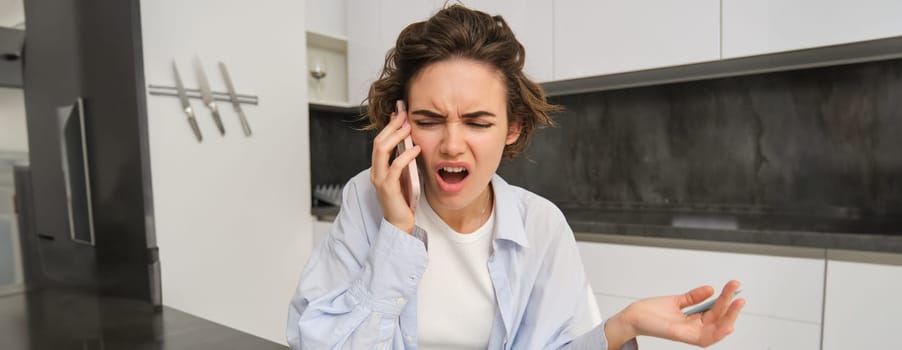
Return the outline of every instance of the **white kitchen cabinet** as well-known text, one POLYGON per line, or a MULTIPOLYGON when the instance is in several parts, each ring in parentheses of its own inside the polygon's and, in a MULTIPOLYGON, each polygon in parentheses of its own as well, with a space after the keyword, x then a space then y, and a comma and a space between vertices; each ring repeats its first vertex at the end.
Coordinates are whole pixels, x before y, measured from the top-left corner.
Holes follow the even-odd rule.
POLYGON ((427 19, 432 13, 435 4, 433 0, 414 1, 406 0, 348 0, 347 7, 348 53, 348 94, 349 104, 358 105, 367 98, 369 87, 378 76, 384 64, 386 54, 394 45, 395 41, 403 28, 412 23, 427 19))
POLYGON ((307 66, 306 75, 308 96, 310 104, 340 107, 350 107, 347 96, 347 42, 345 38, 327 36, 321 33, 311 31, 307 31, 306 35, 307 41, 307 66), (312 74, 317 70, 326 74, 317 80, 312 74))
POLYGON ((562 80, 719 60, 720 56, 720 0, 686 0, 682 1, 654 0, 627 1, 609 0, 596 1, 586 0, 558 0, 553 2, 553 26, 554 80, 562 80))
POLYGON ((313 105, 343 108, 353 107, 348 101, 347 24, 347 0, 306 0, 305 4, 306 16, 307 66, 305 78, 307 82, 308 102, 313 105), (325 72, 324 76, 317 78, 312 74, 316 72, 325 72))
MULTIPOLYGON (((736 330, 723 340, 707 348, 715 350, 820 350, 820 325, 810 323, 785 320, 748 313, 743 313, 737 320, 734 326, 736 330)), ((640 349, 669 350, 698 350, 699 347, 663 339, 650 337, 639 337, 640 349)))
POLYGON ((5 1, 0 1, 0 27, 4 27, 20 29, 24 29, 25 18, 24 5, 24 0, 7 0, 5 1))
POLYGON ((347 30, 346 19, 347 21, 346 0, 305 0, 306 10, 307 66, 305 78, 307 82, 308 102, 315 105, 345 108, 351 106, 348 101, 348 93, 347 30), (318 79, 311 75, 313 71, 324 71, 326 75, 318 79))
MULTIPOLYGON (((578 242, 580 253, 585 266, 588 279, 597 296, 603 317, 609 317, 633 301, 647 297, 682 293, 700 285, 713 285, 718 291, 730 278, 742 281, 742 296, 747 302, 733 335, 713 349, 818 349, 820 345, 820 332, 823 296, 825 262, 823 258, 804 258, 644 246, 606 243, 578 242)), ((646 348, 661 349, 687 349, 692 348, 681 344, 655 339, 643 339, 646 348)))
MULTIPOLYGON (((410 24, 427 19, 445 5, 445 1, 435 0, 412 1, 408 0, 382 0, 376 1, 348 0, 347 7, 348 49, 348 93, 349 101, 352 105, 362 103, 367 96, 370 85, 378 76, 382 69, 387 51, 394 46, 395 41, 403 28, 410 24)), ((476 0, 462 2, 465 6, 494 15, 499 14, 503 16, 524 46, 527 54, 525 70, 528 76, 538 82, 552 81, 553 54, 552 35, 552 2, 540 0, 517 1, 511 0, 476 0)))
MULTIPOLYGON (((815 350, 820 348, 820 325, 813 323, 787 320, 743 312, 737 320, 734 333, 715 345, 710 347, 710 349, 748 350, 789 349, 815 350)), ((596 294, 599 308, 603 318, 607 319, 639 298, 631 298, 617 297, 601 294, 596 294)), ((683 343, 649 337, 639 337, 640 349, 669 350, 691 350, 699 348, 683 343)))
POLYGON ((363 103, 367 96, 369 86, 375 79, 381 67, 381 63, 389 46, 380 39, 379 17, 377 18, 380 6, 380 1, 348 0, 347 12, 348 54, 348 99, 351 104, 363 103))
POLYGON ((744 310, 752 313, 805 322, 820 323, 823 297, 824 259, 802 258, 681 249, 603 243, 579 242, 580 253, 585 265, 589 280, 597 294, 636 298, 685 292, 699 285, 710 284, 719 290, 729 279, 742 281, 742 297, 750 301, 744 310))
POLYGON ((858 1, 840 0, 723 0, 723 58, 731 58, 779 52, 885 38, 902 35, 902 1, 894 0, 862 0, 858 1))
POLYGON ((828 260, 827 271, 823 345, 823 350, 854 349, 902 349, 902 338, 899 333, 902 329, 902 303, 899 299, 902 294, 902 265, 879 264, 828 260))
POLYGON ((547 82, 553 80, 553 18, 552 14, 553 6, 552 1, 540 0, 472 0, 463 2, 464 6, 494 15, 501 15, 505 20, 526 50, 526 60, 524 70, 528 77, 537 82, 547 82))
POLYGON ((308 31, 335 37, 343 37, 347 36, 346 23, 347 16, 346 11, 347 0, 305 0, 306 10, 306 27, 308 31))

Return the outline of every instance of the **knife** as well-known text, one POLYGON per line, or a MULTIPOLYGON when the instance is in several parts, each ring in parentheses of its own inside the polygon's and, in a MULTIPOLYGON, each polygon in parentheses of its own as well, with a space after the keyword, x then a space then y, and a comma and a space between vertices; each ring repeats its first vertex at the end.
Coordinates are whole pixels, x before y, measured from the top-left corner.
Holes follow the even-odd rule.
POLYGON ((224 127, 218 111, 218 108, 212 94, 205 72, 199 59, 196 59, 195 62, 197 79, 203 102, 211 111, 215 123, 221 134, 224 135, 225 133, 224 127))
POLYGON ((184 111, 187 116, 188 121, 198 142, 202 142, 202 135, 196 120, 195 115, 187 97, 176 63, 173 60, 173 70, 175 77, 177 93, 184 111))
POLYGON ((243 130, 246 136, 251 136, 252 132, 248 122, 244 113, 242 109, 236 93, 226 66, 223 62, 219 62, 219 67, 221 72, 229 94, 234 111, 237 113, 243 130))

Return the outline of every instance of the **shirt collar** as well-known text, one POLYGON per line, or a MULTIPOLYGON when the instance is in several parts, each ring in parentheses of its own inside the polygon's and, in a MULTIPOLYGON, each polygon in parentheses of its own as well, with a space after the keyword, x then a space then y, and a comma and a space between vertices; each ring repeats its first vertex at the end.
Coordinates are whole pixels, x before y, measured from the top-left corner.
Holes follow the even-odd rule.
POLYGON ((496 221, 495 240, 503 239, 511 241, 525 248, 529 248, 529 243, 525 229, 522 206, 511 186, 496 173, 491 180, 495 201, 495 209, 496 221))

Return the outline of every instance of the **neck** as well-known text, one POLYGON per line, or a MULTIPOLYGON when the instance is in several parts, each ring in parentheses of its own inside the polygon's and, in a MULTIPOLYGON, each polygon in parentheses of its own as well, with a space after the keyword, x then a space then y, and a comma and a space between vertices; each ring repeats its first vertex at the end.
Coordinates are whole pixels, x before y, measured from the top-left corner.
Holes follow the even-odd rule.
MULTIPOLYGON (((457 209, 448 209, 435 206, 430 201, 430 205, 438 216, 452 229, 459 233, 466 234, 473 233, 483 225, 491 215, 493 204, 493 196, 491 184, 489 184, 481 194, 471 203, 463 208, 457 209)), ((429 200, 427 195, 427 201, 429 200)))

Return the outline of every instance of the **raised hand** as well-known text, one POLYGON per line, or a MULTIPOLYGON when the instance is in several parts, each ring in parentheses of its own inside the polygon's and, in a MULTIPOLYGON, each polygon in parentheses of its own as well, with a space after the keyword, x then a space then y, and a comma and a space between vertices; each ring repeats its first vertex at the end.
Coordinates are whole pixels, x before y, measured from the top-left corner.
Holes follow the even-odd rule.
POLYGON ((682 313, 683 308, 702 302, 714 294, 714 288, 710 286, 698 287, 684 294, 643 299, 635 302, 609 320, 605 330, 612 347, 617 348, 627 340, 639 335, 658 337, 704 347, 714 344, 733 332, 733 326, 738 315, 745 303, 744 299, 732 300, 734 293, 740 286, 739 281, 730 281, 724 287, 713 307, 704 313, 687 316, 682 313))
POLYGON ((397 112, 392 113, 390 122, 378 133, 373 142, 372 165, 370 175, 376 189, 383 215, 386 220, 405 232, 412 233, 415 223, 414 212, 407 203, 401 187, 401 175, 407 165, 419 155, 421 147, 415 146, 398 155, 394 160, 390 162, 391 156, 397 145, 405 139, 410 133, 411 128, 403 101, 397 101, 397 112))

